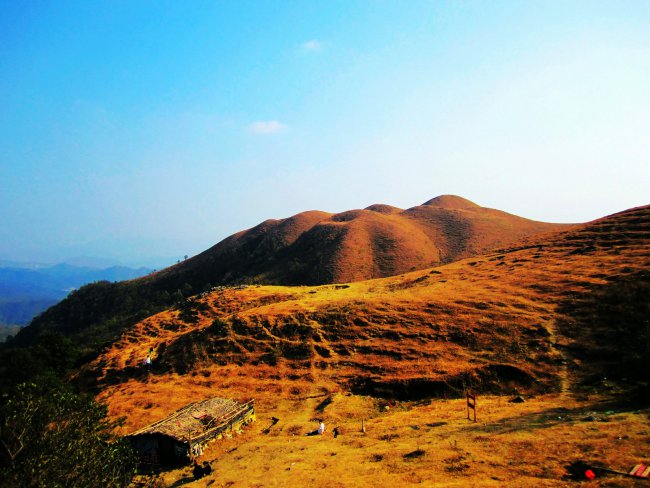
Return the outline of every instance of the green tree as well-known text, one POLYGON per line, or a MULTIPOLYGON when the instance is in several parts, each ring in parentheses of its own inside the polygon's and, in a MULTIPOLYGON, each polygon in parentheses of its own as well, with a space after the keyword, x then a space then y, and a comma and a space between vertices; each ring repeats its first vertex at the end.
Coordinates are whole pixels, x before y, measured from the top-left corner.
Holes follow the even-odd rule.
POLYGON ((77 395, 55 379, 39 384, 33 383, 23 383, 16 386, 12 392, 3 394, 0 405, 0 460, 3 466, 0 470, 0 486, 40 487, 109 487, 126 486, 131 480, 135 467, 135 459, 131 448, 125 439, 116 438, 113 434, 119 423, 108 419, 105 406, 94 401, 89 397, 77 395))

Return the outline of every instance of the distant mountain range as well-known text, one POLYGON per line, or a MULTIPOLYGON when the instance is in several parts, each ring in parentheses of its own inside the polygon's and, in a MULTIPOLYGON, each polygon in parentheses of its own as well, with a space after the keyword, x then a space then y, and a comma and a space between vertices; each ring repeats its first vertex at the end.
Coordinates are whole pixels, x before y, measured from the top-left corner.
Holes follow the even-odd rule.
POLYGON ((0 326, 23 326, 27 324, 37 315, 66 297, 73 290, 85 284, 100 281, 120 281, 133 279, 149 273, 153 270, 143 267, 136 269, 120 266, 113 266, 102 268, 83 266, 77 266, 65 263, 49 265, 34 263, 23 264, 4 261, 0 265, 0 326))
POLYGON ((46 268, 50 268, 56 265, 64 264, 79 268, 89 268, 99 270, 105 269, 117 266, 122 266, 125 264, 113 259, 100 258, 85 256, 76 256, 63 260, 56 260, 55 263, 51 262, 35 261, 17 261, 0 259, 0 268, 40 269, 46 268))

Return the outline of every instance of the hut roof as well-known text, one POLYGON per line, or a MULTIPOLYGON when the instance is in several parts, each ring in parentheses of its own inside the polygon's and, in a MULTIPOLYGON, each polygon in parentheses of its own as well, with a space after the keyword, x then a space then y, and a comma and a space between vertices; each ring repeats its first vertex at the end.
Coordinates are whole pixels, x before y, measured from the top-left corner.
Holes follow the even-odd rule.
POLYGON ((234 400, 215 397, 203 401, 190 403, 163 419, 133 432, 130 436, 150 434, 160 434, 169 436, 181 441, 187 441, 189 437, 195 438, 204 434, 229 421, 253 405, 253 400, 246 403, 241 403, 234 400))

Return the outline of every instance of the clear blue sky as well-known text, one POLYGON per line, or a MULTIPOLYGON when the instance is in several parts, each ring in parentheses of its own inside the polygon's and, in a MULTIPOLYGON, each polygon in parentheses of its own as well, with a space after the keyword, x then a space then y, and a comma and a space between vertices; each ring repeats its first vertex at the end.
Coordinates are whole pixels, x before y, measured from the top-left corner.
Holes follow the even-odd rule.
POLYGON ((440 194, 457 194, 486 206, 542 221, 581 222, 650 202, 650 7, 649 1, 339 1, 65 1, 0 1, 0 259, 54 261, 80 255, 114 258, 136 265, 198 253, 231 234, 270 218, 283 218, 311 208, 334 212, 381 203, 408 208, 440 194))

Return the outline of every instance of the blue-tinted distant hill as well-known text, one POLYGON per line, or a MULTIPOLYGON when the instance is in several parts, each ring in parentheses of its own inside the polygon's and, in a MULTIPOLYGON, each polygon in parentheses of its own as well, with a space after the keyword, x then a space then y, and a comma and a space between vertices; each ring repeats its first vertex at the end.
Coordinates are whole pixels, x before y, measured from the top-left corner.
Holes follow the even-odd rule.
POLYGON ((137 269, 121 266, 113 266, 101 269, 97 268, 76 266, 63 263, 48 267, 40 266, 18 267, 14 265, 4 267, 0 265, 0 326, 22 326, 27 324, 37 315, 64 298, 73 290, 85 284, 100 281, 121 281, 133 279, 151 273, 151 269, 142 267, 137 269))

